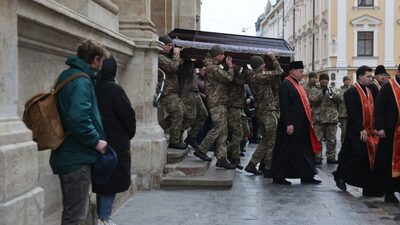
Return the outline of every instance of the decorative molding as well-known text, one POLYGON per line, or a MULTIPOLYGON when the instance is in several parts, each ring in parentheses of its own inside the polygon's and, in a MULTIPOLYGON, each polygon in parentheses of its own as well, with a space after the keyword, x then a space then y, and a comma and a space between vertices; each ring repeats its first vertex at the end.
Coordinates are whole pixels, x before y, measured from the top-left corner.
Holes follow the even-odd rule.
POLYGON ((118 6, 113 3, 109 0, 91 0, 101 6, 115 15, 117 15, 119 11, 119 10, 118 6))
POLYGON ((363 25, 367 24, 372 25, 380 25, 382 22, 382 20, 366 14, 365 14, 361 16, 350 20, 350 22, 353 26, 358 25, 363 25))

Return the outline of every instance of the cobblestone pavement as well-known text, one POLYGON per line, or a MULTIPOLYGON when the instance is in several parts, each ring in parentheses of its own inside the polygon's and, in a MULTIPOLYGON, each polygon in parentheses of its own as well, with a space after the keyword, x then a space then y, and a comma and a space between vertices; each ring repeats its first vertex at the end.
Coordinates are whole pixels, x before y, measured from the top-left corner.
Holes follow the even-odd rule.
MULTIPOLYGON (((272 184, 272 180, 257 176, 250 175, 244 171, 236 171, 233 188, 227 190, 209 189, 176 189, 144 191, 139 192, 119 210, 114 214, 114 222, 119 225, 260 225, 268 225, 272 224, 287 225, 320 225, 384 225, 400 224, 400 210, 399 206, 384 203, 382 198, 368 198, 362 197, 360 189, 348 186, 349 192, 338 191, 330 173, 336 166, 322 164, 319 168, 318 179, 323 180, 322 184, 317 186, 300 184, 299 180, 292 180, 292 186, 284 186, 272 184)), ((243 162, 245 166, 256 145, 249 145, 243 162)))

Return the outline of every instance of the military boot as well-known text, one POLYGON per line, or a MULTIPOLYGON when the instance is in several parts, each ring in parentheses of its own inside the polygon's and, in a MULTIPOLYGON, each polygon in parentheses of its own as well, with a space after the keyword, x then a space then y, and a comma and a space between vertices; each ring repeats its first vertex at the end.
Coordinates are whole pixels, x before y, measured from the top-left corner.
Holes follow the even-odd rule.
POLYGON ((263 173, 257 169, 255 164, 254 163, 250 161, 247 166, 246 166, 244 170, 249 173, 252 173, 257 176, 259 175, 263 175, 263 173))
POLYGON ((235 165, 237 169, 242 170, 243 170, 244 167, 241 165, 241 163, 240 159, 233 159, 229 160, 231 163, 231 164, 235 165))
POLYGON ((219 159, 218 159, 216 163, 216 167, 218 167, 228 169, 236 169, 236 166, 232 164, 228 163, 230 162, 225 159, 227 158, 221 158, 219 159))
POLYGON ((195 149, 196 150, 200 149, 199 148, 199 145, 197 144, 196 139, 190 136, 186 136, 188 137, 183 141, 188 145, 189 145, 195 149))
POLYGON ((184 150, 188 147, 187 146, 185 143, 176 143, 174 144, 170 143, 168 147, 171 148, 184 150))

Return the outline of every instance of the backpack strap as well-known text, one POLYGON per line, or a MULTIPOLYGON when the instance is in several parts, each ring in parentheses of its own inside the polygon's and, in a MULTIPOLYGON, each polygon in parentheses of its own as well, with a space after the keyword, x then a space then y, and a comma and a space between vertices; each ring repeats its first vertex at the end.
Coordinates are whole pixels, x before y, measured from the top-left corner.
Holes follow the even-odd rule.
POLYGON ((61 82, 60 84, 56 85, 52 88, 51 93, 54 94, 58 93, 61 89, 71 81, 79 77, 87 77, 89 80, 90 78, 87 74, 83 73, 77 73, 79 74, 75 74, 70 76, 66 79, 61 82))

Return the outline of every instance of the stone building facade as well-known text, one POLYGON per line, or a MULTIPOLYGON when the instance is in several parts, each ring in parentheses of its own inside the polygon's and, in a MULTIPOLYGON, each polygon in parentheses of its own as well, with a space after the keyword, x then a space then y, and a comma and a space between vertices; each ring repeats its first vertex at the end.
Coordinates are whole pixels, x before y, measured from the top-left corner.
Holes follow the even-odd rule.
POLYGON ((394 44, 400 32, 400 1, 391 0, 278 0, 276 4, 264 13, 264 19, 258 23, 259 36, 283 38, 296 50, 295 60, 304 60, 306 67, 306 72, 313 70, 319 73, 335 74, 336 84, 341 84, 343 75, 348 75, 355 80, 355 69, 361 65, 368 65, 374 68, 378 65, 384 65, 391 75, 395 74, 396 65, 400 60, 400 46, 394 44))
POLYGON ((38 152, 35 143, 31 141, 31 133, 21 121, 25 101, 38 92, 49 91, 56 77, 67 66, 63 63, 68 55, 74 54, 79 43, 85 39, 96 39, 110 50, 117 60, 118 66, 118 79, 130 98, 137 115, 137 133, 132 142, 132 188, 127 192, 119 195, 119 204, 125 201, 138 189, 144 190, 158 188, 166 160, 167 142, 157 120, 157 111, 152 104, 157 78, 158 52, 163 46, 158 40, 158 35, 167 33, 175 27, 194 29, 199 27, 200 0, 47 0, 1 0, 0 5, 0 156, 0 225, 38 225, 49 224, 49 219, 61 210, 61 194, 58 179, 51 171, 48 162, 50 151, 38 152))

